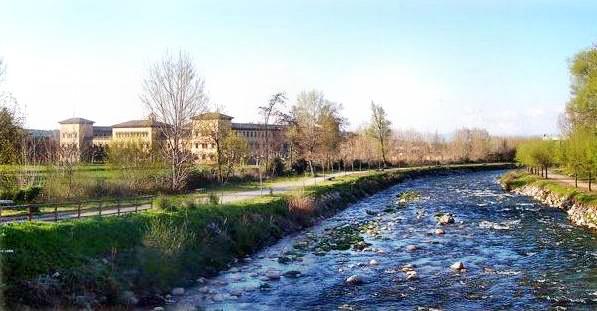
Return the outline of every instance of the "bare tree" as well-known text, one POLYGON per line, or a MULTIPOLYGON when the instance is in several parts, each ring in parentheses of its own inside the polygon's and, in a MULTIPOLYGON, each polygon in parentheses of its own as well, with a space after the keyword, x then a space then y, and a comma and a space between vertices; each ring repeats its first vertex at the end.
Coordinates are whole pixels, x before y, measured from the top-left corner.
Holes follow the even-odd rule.
POLYGON ((181 51, 175 56, 167 54, 158 62, 151 67, 143 84, 143 92, 140 98, 150 112, 154 120, 161 123, 158 128, 162 137, 161 151, 169 164, 171 181, 170 188, 175 191, 183 188, 191 168, 193 157, 186 145, 189 141, 191 121, 192 117, 205 110, 208 98, 204 89, 204 81, 199 75, 189 55, 181 51))
POLYGON ((329 148, 335 148, 338 144, 340 136, 339 134, 343 120, 339 113, 340 106, 324 98, 323 93, 314 90, 309 92, 303 92, 298 95, 296 104, 291 108, 291 125, 288 132, 288 135, 293 145, 297 147, 299 153, 308 163, 312 175, 314 175, 313 161, 321 157, 322 153, 327 152, 331 152, 329 148), (329 140, 329 146, 322 146, 324 140, 329 140))
POLYGON ((263 119, 263 124, 265 128, 264 150, 265 164, 265 171, 269 173, 269 163, 272 146, 271 137, 270 125, 274 120, 274 123, 278 123, 282 120, 286 119, 285 114, 280 110, 280 106, 285 105, 286 100, 286 96, 284 92, 279 92, 272 95, 268 102, 267 106, 260 106, 259 111, 263 119))
POLYGON ((373 101, 371 104, 372 115, 371 116, 371 123, 369 127, 369 131, 370 135, 376 139, 379 145, 380 150, 382 158, 383 165, 385 169, 387 161, 386 156, 386 148, 387 142, 390 137, 391 133, 391 122, 387 118, 385 111, 381 105, 376 105, 373 101))

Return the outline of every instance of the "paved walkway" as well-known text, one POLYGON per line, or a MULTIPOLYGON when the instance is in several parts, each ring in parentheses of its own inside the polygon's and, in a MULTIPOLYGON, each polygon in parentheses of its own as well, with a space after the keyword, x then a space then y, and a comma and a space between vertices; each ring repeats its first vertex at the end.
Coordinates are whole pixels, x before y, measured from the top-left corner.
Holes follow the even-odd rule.
MULTIPOLYGON (((256 198, 265 195, 270 195, 270 188, 273 194, 280 194, 300 190, 306 187, 318 184, 333 177, 356 174, 360 173, 367 174, 367 171, 356 171, 352 172, 346 171, 313 178, 314 177, 307 177, 296 180, 276 182, 268 187, 264 185, 263 189, 256 190, 229 192, 222 192, 220 199, 222 203, 227 203, 256 198)), ((119 212, 117 208, 104 208, 101 212, 101 216, 113 216, 136 212, 151 209, 151 204, 142 204, 137 206, 121 207, 119 212)), ((51 213, 45 213, 41 215, 33 215, 33 219, 37 221, 49 221, 73 219, 79 217, 77 211, 64 211, 57 214, 51 213)), ((23 216, 3 217, 0 221, 1 223, 18 222, 28 221, 28 215, 21 215, 23 216)), ((81 210, 80 218, 99 216, 99 210, 95 209, 89 210, 81 210)), ((202 193, 197 195, 205 198, 205 193, 202 193)), ((212 192, 218 193, 216 190, 212 192)))
MULTIPOLYGON (((574 187, 575 185, 575 181, 574 177, 564 175, 556 173, 552 171, 548 171, 548 180, 556 181, 563 184, 574 187)), ((588 181, 578 179, 578 188, 584 191, 589 191, 589 186, 588 181)), ((596 193, 597 191, 597 186, 593 180, 591 187, 592 189, 591 193, 596 193)))

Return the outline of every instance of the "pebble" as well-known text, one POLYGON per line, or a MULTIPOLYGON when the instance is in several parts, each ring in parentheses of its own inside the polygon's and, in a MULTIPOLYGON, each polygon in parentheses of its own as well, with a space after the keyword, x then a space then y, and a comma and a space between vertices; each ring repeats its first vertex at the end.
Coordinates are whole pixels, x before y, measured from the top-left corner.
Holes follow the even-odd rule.
POLYGON ((435 230, 435 234, 437 235, 441 235, 445 234, 445 230, 444 230, 440 228, 439 228, 435 230))
POLYGON ((371 259, 369 263, 370 266, 375 266, 379 265, 379 262, 377 260, 373 259, 371 259))

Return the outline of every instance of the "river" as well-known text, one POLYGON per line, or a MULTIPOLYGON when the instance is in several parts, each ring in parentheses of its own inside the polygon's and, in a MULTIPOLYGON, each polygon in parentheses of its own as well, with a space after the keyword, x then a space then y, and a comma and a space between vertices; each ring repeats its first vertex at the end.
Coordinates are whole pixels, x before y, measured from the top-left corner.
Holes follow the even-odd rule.
POLYGON ((415 179, 404 182, 352 205, 340 213, 309 229, 288 237, 252 256, 242 260, 217 276, 187 291, 173 308, 181 311, 196 306, 209 310, 488 310, 502 309, 525 310, 597 310, 597 240, 593 234, 570 224, 563 211, 540 204, 527 197, 505 193, 496 180, 505 171, 490 171, 415 179), (397 195, 406 191, 417 191, 421 199, 401 205, 396 203, 397 195), (438 213, 452 213, 455 223, 438 225, 438 213), (360 247, 342 250, 338 240, 348 237, 360 247), (449 267, 457 261, 463 262, 464 270, 455 270, 449 267), (354 274, 361 284, 348 284, 345 280, 354 274), (443 229, 446 234, 438 234, 437 228, 443 229))

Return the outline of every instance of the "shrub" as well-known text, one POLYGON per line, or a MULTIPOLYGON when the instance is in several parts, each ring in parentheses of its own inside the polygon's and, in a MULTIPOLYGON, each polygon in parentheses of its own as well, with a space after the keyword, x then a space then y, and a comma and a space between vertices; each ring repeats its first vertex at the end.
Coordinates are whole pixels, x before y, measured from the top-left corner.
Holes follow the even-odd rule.
POLYGON ((220 203, 220 199, 218 195, 216 193, 212 192, 210 192, 208 196, 208 200, 209 204, 216 205, 218 205, 220 203))
POLYGON ((140 260, 142 273, 141 277, 144 284, 156 286, 159 288, 164 289, 169 285, 174 283, 181 273, 182 268, 180 257, 191 242, 195 241, 195 233, 191 231, 186 218, 181 222, 174 218, 156 217, 150 221, 146 228, 142 244, 146 247, 140 251, 140 260))
POLYGON ((31 186, 29 187, 20 189, 15 192, 12 196, 12 200, 16 202, 23 203, 29 203, 33 201, 38 197, 41 192, 42 188, 39 186, 31 186))
POLYGON ((159 210, 166 211, 176 211, 176 207, 174 205, 172 201, 171 201, 167 198, 163 196, 159 196, 153 200, 153 206, 159 210))
POLYGON ((197 203, 194 201, 189 199, 182 202, 182 207, 186 209, 196 209, 197 207, 197 203))

